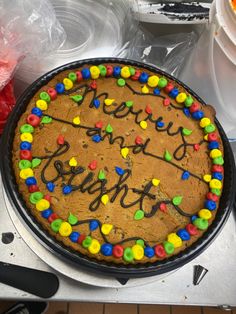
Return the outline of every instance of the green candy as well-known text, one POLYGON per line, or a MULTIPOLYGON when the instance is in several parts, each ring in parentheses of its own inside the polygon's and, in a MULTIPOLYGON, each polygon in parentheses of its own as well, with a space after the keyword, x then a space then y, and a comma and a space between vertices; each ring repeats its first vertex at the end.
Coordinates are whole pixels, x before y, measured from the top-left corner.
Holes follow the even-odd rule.
POLYGON ((186 107, 190 107, 192 105, 193 101, 192 97, 189 95, 188 95, 184 103, 186 107))
POLYGON ((81 102, 83 98, 82 95, 73 95, 75 96, 71 96, 70 98, 77 103, 81 102))
POLYGON ((73 82, 75 82, 77 80, 77 76, 76 73, 72 72, 71 71, 68 75, 68 78, 73 82))
POLYGON ((104 180, 105 178, 105 172, 102 170, 100 170, 98 176, 99 181, 100 180, 104 180))
POLYGON ((125 86, 126 82, 123 78, 119 78, 117 81, 117 85, 121 87, 125 86))
POLYGON ((41 121, 42 124, 48 124, 52 122, 52 118, 48 116, 44 116, 41 121))
POLYGON ((127 262, 132 262, 134 258, 133 253, 131 248, 127 247, 128 248, 125 248, 123 256, 123 259, 127 262))
POLYGON ((192 134, 192 130, 185 128, 182 129, 182 134, 186 136, 188 136, 192 134))
POLYGON ((125 104, 128 108, 132 107, 133 105, 133 101, 126 101, 125 104))
POLYGON ((106 77, 107 70, 105 66, 103 65, 99 65, 98 67, 100 71, 100 75, 104 77, 105 75, 106 77))
POLYGON ((208 220, 201 218, 196 218, 193 222, 193 223, 198 229, 202 230, 206 230, 208 227, 208 220))
POLYGON ((165 149, 164 158, 166 161, 171 161, 172 160, 172 156, 167 149, 166 151, 165 149))
POLYGON ((206 134, 214 132, 216 129, 215 125, 214 124, 211 124, 207 125, 204 129, 204 131, 206 134))
POLYGON ((69 221, 70 225, 74 225, 78 222, 78 218, 74 215, 70 213, 68 219, 68 223, 69 221))
POLYGON ((34 127, 29 124, 25 124, 21 126, 20 131, 22 133, 33 133, 34 131, 34 127))
POLYGON ((144 240, 142 239, 138 239, 137 241, 136 239, 136 244, 137 244, 143 247, 145 246, 144 240))
POLYGON ((30 202, 33 204, 35 204, 42 199, 43 199, 43 195, 42 193, 37 191, 38 192, 35 192, 31 193, 30 198, 30 202))
POLYGON ((210 190, 212 191, 211 192, 216 195, 219 196, 221 195, 221 190, 219 189, 214 188, 210 190))
POLYGON ((18 166, 19 164, 19 168, 22 170, 23 169, 31 168, 31 162, 28 160, 20 160, 18 166))
POLYGON ((220 156, 213 159, 213 164, 219 165, 223 165, 224 164, 224 160, 222 156, 220 156))
POLYGON ((135 213, 134 218, 134 220, 140 220, 144 218, 144 211, 140 210, 137 210, 135 213))
POLYGON ((111 125, 109 123, 106 127, 106 132, 108 133, 112 133, 113 131, 113 129, 111 125))
POLYGON ((177 206, 181 204, 183 197, 181 196, 176 196, 172 199, 172 203, 177 206))
POLYGON ((163 77, 161 77, 158 82, 158 87, 163 88, 168 84, 167 80, 163 77))
POLYGON ((47 102, 48 103, 50 103, 51 99, 48 93, 46 92, 41 92, 39 96, 41 100, 43 100, 47 102))
POLYGON ((165 241, 163 244, 165 252, 168 254, 172 254, 174 251, 174 246, 171 242, 165 241))
POLYGON ((51 224, 51 229, 55 232, 57 233, 59 230, 62 223, 62 219, 55 219, 51 224))
POLYGON ((40 165, 42 160, 38 158, 34 158, 32 161, 32 168, 34 168, 40 165))
POLYGON ((88 248, 91 244, 92 242, 92 238, 89 236, 85 236, 87 237, 83 240, 82 245, 84 248, 88 248))
POLYGON ((135 75, 135 69, 133 67, 129 67, 129 71, 131 75, 131 76, 135 75))

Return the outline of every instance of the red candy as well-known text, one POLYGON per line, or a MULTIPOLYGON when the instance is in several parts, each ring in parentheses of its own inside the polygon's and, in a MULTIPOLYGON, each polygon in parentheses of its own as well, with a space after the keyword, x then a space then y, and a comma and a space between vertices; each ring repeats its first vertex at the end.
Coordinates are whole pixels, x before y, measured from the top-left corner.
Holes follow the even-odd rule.
POLYGON ((103 125, 103 122, 102 121, 98 121, 95 125, 95 127, 101 129, 103 125))
POLYGON ((64 136, 63 135, 59 135, 57 139, 57 143, 60 145, 63 145, 65 141, 64 138, 64 136))
POLYGON ((216 202, 220 199, 219 198, 216 194, 211 193, 213 192, 208 192, 206 197, 207 197, 208 200, 212 200, 212 201, 216 202))
POLYGON ((141 145, 143 142, 141 137, 139 136, 137 136, 135 140, 135 142, 137 145, 141 145))
POLYGON ((131 80, 135 81, 139 80, 139 78, 141 74, 142 73, 138 70, 136 70, 134 75, 132 77, 131 75, 131 80))
POLYGON ((213 133, 209 133, 208 136, 208 140, 209 142, 213 141, 217 141, 218 137, 216 132, 211 132, 213 133))
POLYGON ((164 89, 166 93, 170 93, 171 91, 172 89, 173 91, 174 85, 173 84, 169 82, 164 89))
POLYGON ((157 244, 154 248, 155 253, 157 257, 159 257, 164 258, 166 255, 166 253, 163 246, 160 244, 158 246, 157 244))
POLYGON ((37 115, 31 114, 26 118, 28 119, 26 119, 28 124, 32 125, 34 127, 38 126, 40 123, 40 119, 37 115))
POLYGON ((79 244, 83 244, 81 243, 85 240, 86 236, 87 235, 81 234, 78 239, 77 241, 79 244))
POLYGON ((224 170, 223 166, 219 165, 213 165, 212 168, 212 172, 219 172, 223 173, 224 171, 224 170))
POLYGON ((148 104, 145 109, 145 111, 147 114, 151 114, 152 113, 152 109, 148 104))
POLYGON ((39 191, 39 189, 37 185, 30 185, 28 188, 29 193, 33 193, 39 191))
POLYGON ((47 92, 49 95, 51 99, 51 100, 55 100, 57 97, 57 93, 55 89, 53 88, 49 88, 47 91, 47 92))
POLYGON ((20 159, 28 160, 31 161, 32 159, 32 155, 31 151, 27 150, 21 150, 20 153, 20 159))
POLYGON ((170 99, 169 98, 165 98, 163 101, 163 105, 165 106, 169 106, 170 104, 170 99))
POLYGON ((79 82, 83 80, 82 74, 81 71, 77 71, 76 73, 77 77, 77 81, 79 82))
POLYGON ((165 213, 167 212, 167 207, 165 203, 161 203, 160 206, 160 210, 165 213))
POLYGON ((200 147, 200 145, 198 144, 194 144, 194 151, 199 151, 200 147))
POLYGON ((198 233, 197 227, 196 226, 192 224, 188 224, 186 227, 187 232, 191 235, 197 235, 198 233))
POLYGON ((123 256, 123 253, 124 249, 121 245, 117 244, 118 245, 114 245, 113 249, 113 253, 112 251, 114 257, 119 258, 123 256))
POLYGON ((113 67, 111 65, 107 65, 106 68, 107 72, 106 70, 106 75, 107 77, 112 76, 113 72, 113 67))
POLYGON ((52 213, 48 218, 48 222, 51 223, 55 220, 59 218, 57 214, 56 213, 52 213))
POLYGON ((192 114, 193 113, 199 110, 200 109, 200 105, 198 103, 194 103, 190 106, 189 110, 192 114))
POLYGON ((91 88, 95 90, 97 88, 97 84, 95 80, 94 79, 90 85, 91 88))
POLYGON ((92 170, 95 170, 97 167, 97 162, 98 161, 94 160, 93 161, 89 163, 88 167, 92 170))
POLYGON ((51 200, 51 196, 47 194, 47 195, 44 196, 44 199, 48 201, 50 204, 51 200))

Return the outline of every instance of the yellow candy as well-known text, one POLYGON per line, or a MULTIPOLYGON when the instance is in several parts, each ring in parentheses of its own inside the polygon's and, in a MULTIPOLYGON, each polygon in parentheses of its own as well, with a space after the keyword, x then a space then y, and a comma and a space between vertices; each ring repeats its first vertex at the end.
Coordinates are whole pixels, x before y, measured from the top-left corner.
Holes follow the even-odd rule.
POLYGON ((113 225, 111 224, 103 224, 101 228, 101 232, 105 235, 108 235, 111 231, 113 229, 113 225))
POLYGON ((205 117, 201 119, 200 122, 200 127, 204 128, 210 124, 211 124, 211 120, 208 118, 205 117))
POLYGON ((184 103, 187 97, 186 93, 179 93, 176 98, 176 101, 179 103, 184 103))
POLYGON ((105 105, 108 106, 112 105, 114 103, 115 99, 108 99, 108 98, 104 100, 105 105))
POLYGON ((93 239, 92 240, 92 241, 89 247, 88 248, 89 252, 92 254, 97 254, 100 250, 101 246, 99 242, 97 241, 99 240, 93 239))
POLYGON ((209 174, 207 174, 203 176, 203 180, 206 182, 210 182, 212 178, 213 177, 209 174))
POLYGON ((149 90, 147 86, 145 85, 144 85, 141 90, 143 94, 148 94, 149 92, 149 90))
POLYGON ((126 159, 129 153, 129 148, 126 147, 121 149, 121 154, 124 159, 126 159))
POLYGON ((78 125, 80 124, 80 117, 78 116, 73 119, 73 124, 78 125))
POLYGON ((33 141, 33 137, 31 133, 22 133, 20 137, 21 141, 26 141, 30 143, 34 142, 33 141))
POLYGON ((155 75, 151 76, 148 78, 148 80, 147 84, 151 87, 156 87, 157 86, 159 81, 159 77, 155 75))
POLYGON ((140 123, 140 127, 143 129, 146 129, 147 127, 148 126, 146 121, 142 120, 140 123))
POLYGON ((208 141, 208 135, 207 133, 204 137, 204 140, 207 141, 208 141))
POLYGON ((222 156, 222 152, 218 149, 213 149, 212 151, 211 149, 210 156, 212 159, 222 156))
POLYGON ((133 255, 135 260, 141 260, 144 256, 144 250, 142 246, 138 244, 135 244, 132 248, 133 255))
POLYGON ((129 78, 131 75, 130 70, 129 72, 129 67, 128 66, 124 66, 121 70, 121 77, 125 78, 129 78))
POLYGON ((176 233, 172 233, 168 235, 167 240, 169 242, 173 244, 175 248, 181 247, 182 245, 182 240, 176 233))
POLYGON ((60 227, 59 230, 59 234, 64 237, 68 236, 72 233, 72 229, 71 225, 67 222, 62 222, 60 227))
POLYGON ((47 110, 48 106, 47 102, 45 100, 39 99, 41 100, 37 100, 36 103, 36 107, 43 111, 47 110))
POLYGON ((206 209, 202 209, 198 212, 198 216, 201 218, 208 220, 212 217, 212 214, 210 210, 206 209))
POLYGON ((25 168, 27 169, 22 169, 20 172, 20 178, 25 179, 27 179, 29 177, 33 177, 34 175, 33 170, 30 168, 25 168))
POLYGON ((152 181, 153 186, 157 186, 156 187, 159 185, 160 181, 159 179, 153 178, 152 181))
POLYGON ((92 66, 90 69, 90 71, 92 79, 97 79, 99 77, 100 73, 100 71, 98 67, 96 66, 92 66))
POLYGON ((213 179, 211 180, 209 186, 210 184, 210 188, 215 189, 213 188, 220 189, 222 188, 222 182, 220 180, 216 179, 213 179))
POLYGON ((75 158, 73 156, 69 161, 69 165, 72 167, 76 167, 77 166, 77 162, 75 158))
POLYGON ((69 78, 65 78, 63 79, 63 83, 64 85, 66 90, 68 90, 72 89, 74 84, 73 83, 69 78))
POLYGON ((45 199, 43 199, 39 200, 36 204, 36 208, 38 211, 42 211, 47 209, 51 206, 50 205, 49 201, 45 199))
POLYGON ((104 194, 101 198, 101 202, 105 205, 108 203, 109 199, 108 195, 106 194, 104 194))

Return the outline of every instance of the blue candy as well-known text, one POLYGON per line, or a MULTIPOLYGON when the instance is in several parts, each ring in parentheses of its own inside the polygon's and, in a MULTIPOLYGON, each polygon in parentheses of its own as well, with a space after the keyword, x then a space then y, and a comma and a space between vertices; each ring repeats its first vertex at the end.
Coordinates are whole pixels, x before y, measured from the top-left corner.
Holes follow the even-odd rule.
POLYGON ((77 242, 80 235, 80 233, 78 232, 72 232, 69 237, 72 242, 76 243, 77 242))
POLYGON ((203 118, 204 117, 204 113, 201 111, 197 111, 192 113, 192 118, 196 120, 199 120, 203 118))
POLYGON ((46 219, 53 213, 52 209, 48 208, 50 209, 45 210, 41 212, 41 216, 46 219))
POLYGON ((178 88, 174 88, 170 91, 169 96, 172 98, 176 98, 179 93, 178 88))
POLYGON ((184 241, 190 240, 190 234, 186 231, 188 230, 182 229, 181 229, 177 231, 177 235, 184 241))
POLYGON ((57 91, 57 93, 61 94, 65 91, 65 87, 63 83, 57 83, 55 87, 56 91, 57 91))
POLYGON ((21 142, 20 147, 21 150, 31 150, 32 145, 30 145, 32 144, 26 141, 22 141, 24 142, 21 142))
POLYGON ((217 179, 221 181, 223 178, 223 174, 219 172, 214 172, 213 174, 213 178, 216 179, 217 179))
POLYGON ((190 173, 188 171, 184 171, 181 177, 183 181, 184 180, 188 180, 190 176, 190 173))
POLYGON ((216 202, 215 202, 211 200, 206 200, 204 203, 205 208, 206 208, 212 211, 216 209, 216 202))
POLYGON ((82 77, 85 79, 89 79, 91 76, 90 70, 88 68, 84 68, 83 70, 82 68, 81 74, 82 72, 82 77))
POLYGON ((121 176, 126 172, 121 168, 119 167, 115 167, 116 173, 121 176))
POLYGON ((97 220, 93 220, 91 221, 90 221, 89 225, 90 231, 92 231, 96 230, 99 226, 99 224, 97 220))
POLYGON ((41 109, 40 109, 36 107, 34 107, 33 109, 32 107, 31 113, 39 117, 42 117, 43 114, 41 109))
POLYGON ((47 186, 48 191, 53 192, 55 188, 55 184, 51 182, 49 182, 46 184, 46 188, 47 186))
POLYGON ((116 65, 113 69, 113 76, 115 77, 119 77, 121 72, 121 67, 117 66, 116 65))
POLYGON ((154 95, 160 95, 160 89, 156 88, 153 90, 154 95))
POLYGON ((69 185, 65 185, 62 190, 63 192, 63 194, 67 195, 65 194, 70 194, 72 191, 72 187, 69 185))
POLYGON ((199 217, 197 215, 193 215, 191 218, 191 222, 195 222, 193 221, 195 220, 199 217))
POLYGON ((100 105, 100 103, 99 99, 94 99, 93 102, 94 107, 98 109, 100 105))
POLYGON ((101 249, 101 253, 105 256, 110 256, 112 255, 113 245, 108 243, 104 243, 103 245, 102 243, 101 249))
POLYGON ((26 185, 28 186, 32 185, 36 185, 37 183, 36 179, 34 178, 36 177, 28 177, 25 181, 26 185))
POLYGON ((184 108, 183 111, 186 116, 189 117, 191 116, 190 112, 188 108, 184 108))
POLYGON ((210 150, 214 149, 218 149, 219 147, 219 143, 216 141, 211 141, 213 142, 209 142, 208 147, 210 150))
POLYGON ((94 135, 92 138, 93 141, 97 143, 99 143, 101 140, 101 136, 99 135, 94 135))
POLYGON ((160 121, 157 121, 156 125, 158 125, 156 126, 160 128, 164 127, 165 123, 164 125, 164 122, 160 121))
POLYGON ((139 82, 142 83, 147 83, 149 75, 145 72, 142 72, 140 76, 139 77, 139 82))
POLYGON ((151 258, 155 255, 155 252, 153 248, 148 246, 144 248, 144 253, 146 257, 151 258))

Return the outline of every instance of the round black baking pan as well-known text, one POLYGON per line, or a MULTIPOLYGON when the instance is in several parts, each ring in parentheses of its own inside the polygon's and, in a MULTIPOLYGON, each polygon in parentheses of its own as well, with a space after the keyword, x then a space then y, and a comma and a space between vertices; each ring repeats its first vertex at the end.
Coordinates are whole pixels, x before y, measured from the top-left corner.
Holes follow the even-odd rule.
POLYGON ((126 278, 143 277, 161 274, 178 268, 187 263, 204 251, 220 232, 226 221, 234 204, 236 187, 235 184, 235 164, 233 155, 230 144, 224 131, 217 119, 214 120, 218 128, 223 142, 224 150, 224 184, 219 206, 215 219, 203 236, 183 251, 164 260, 151 263, 132 265, 118 265, 114 263, 95 260, 73 251, 58 241, 47 232, 41 226, 29 212, 23 199, 18 190, 12 165, 12 148, 16 125, 20 117, 24 113, 29 102, 36 92, 45 85, 56 75, 65 70, 77 68, 87 64, 92 64, 96 65, 110 63, 121 63, 146 69, 167 77, 175 81, 182 86, 200 102, 205 104, 190 88, 170 75, 157 68, 134 61, 124 59, 112 58, 95 58, 73 62, 54 69, 41 77, 30 86, 19 99, 13 111, 10 116, 4 131, 1 141, 1 153, 0 164, 2 177, 4 188, 11 203, 20 218, 36 238, 45 246, 67 262, 76 264, 80 267, 84 267, 88 270, 97 272, 112 276, 116 278, 126 278))

